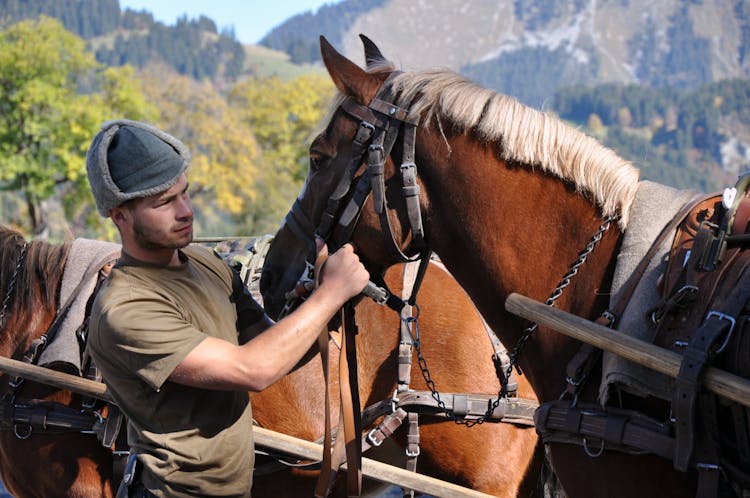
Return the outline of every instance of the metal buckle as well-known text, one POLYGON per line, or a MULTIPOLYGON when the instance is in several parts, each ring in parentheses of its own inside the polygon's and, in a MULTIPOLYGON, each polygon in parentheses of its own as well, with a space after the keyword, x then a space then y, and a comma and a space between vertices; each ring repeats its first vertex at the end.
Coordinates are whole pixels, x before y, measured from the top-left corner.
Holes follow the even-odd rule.
POLYGON ((415 458, 419 456, 421 452, 419 446, 417 446, 415 451, 410 451, 408 447, 405 449, 405 453, 407 457, 410 457, 415 458))
POLYGON ((616 320, 616 316, 610 311, 609 310, 605 310, 602 314, 602 318, 603 316, 608 322, 607 327, 609 328, 613 328, 615 324, 616 320))
POLYGON ((717 354, 723 352, 731 338, 736 322, 735 318, 724 313, 712 310, 707 314, 705 320, 707 321, 710 317, 715 317, 722 320, 726 320, 730 322, 730 327, 723 342, 719 348, 714 352, 717 354))
POLYGON ((377 432, 378 428, 375 428, 370 431, 367 436, 367 440, 369 441, 372 446, 377 447, 381 445, 383 441, 379 441, 375 438, 374 434, 377 432))
POLYGON ((355 136, 354 141, 362 144, 366 143, 371 137, 375 129, 375 126, 368 122, 364 120, 360 122, 357 132, 355 136))
MULTIPOLYGON (((98 420, 95 420, 94 425, 98 424, 101 425, 104 423, 104 419, 102 415, 99 411, 87 412, 81 411, 80 414, 82 415, 89 414, 94 416, 98 420)), ((80 430, 79 433, 82 434, 95 434, 98 432, 94 429, 89 430, 80 430)))

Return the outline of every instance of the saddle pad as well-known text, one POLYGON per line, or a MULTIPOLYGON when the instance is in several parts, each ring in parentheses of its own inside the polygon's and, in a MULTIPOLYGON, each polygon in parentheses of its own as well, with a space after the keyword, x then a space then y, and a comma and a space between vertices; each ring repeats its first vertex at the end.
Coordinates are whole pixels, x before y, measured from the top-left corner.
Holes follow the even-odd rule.
POLYGON ((107 262, 115 260, 120 257, 121 245, 114 243, 80 238, 73 241, 63 274, 60 295, 59 306, 63 306, 70 298, 90 268, 96 270, 89 273, 90 277, 82 285, 74 299, 53 340, 43 350, 38 362, 39 366, 50 366, 62 363, 73 367, 77 373, 81 374, 81 352, 76 332, 84 320, 87 301, 95 288, 98 272, 107 262))
MULTIPOLYGON (((639 185, 630 213, 630 220, 624 234, 621 250, 618 254, 610 301, 610 308, 616 303, 625 283, 656 239, 664 226, 673 218, 682 206, 699 194, 695 191, 681 190, 643 180, 639 185)), ((647 312, 659 303, 660 297, 657 287, 657 282, 666 269, 668 252, 674 237, 667 236, 646 270, 623 314, 616 324, 616 329, 629 336, 650 342, 654 340, 656 329, 650 320, 647 312)), ((671 401, 673 380, 667 376, 628 361, 612 353, 604 352, 602 360, 602 379, 599 392, 599 400, 602 405, 606 404, 614 385, 639 396, 653 395, 671 401)))

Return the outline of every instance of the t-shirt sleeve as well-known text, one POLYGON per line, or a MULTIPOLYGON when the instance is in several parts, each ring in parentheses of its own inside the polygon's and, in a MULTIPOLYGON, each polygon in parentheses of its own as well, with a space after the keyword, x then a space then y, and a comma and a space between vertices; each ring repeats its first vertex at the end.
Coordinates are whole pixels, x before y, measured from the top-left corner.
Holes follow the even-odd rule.
POLYGON ((153 296, 143 295, 122 306, 116 306, 100 315, 99 331, 100 347, 114 358, 121 358, 128 363, 122 366, 130 371, 155 390, 159 390, 174 370, 195 347, 208 336, 183 319, 175 305, 153 296))

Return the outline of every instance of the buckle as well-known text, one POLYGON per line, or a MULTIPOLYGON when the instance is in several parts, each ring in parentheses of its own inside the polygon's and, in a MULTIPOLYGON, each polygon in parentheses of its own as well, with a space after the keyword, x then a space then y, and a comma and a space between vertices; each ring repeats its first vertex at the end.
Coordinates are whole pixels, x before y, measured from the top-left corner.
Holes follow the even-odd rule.
POLYGON ((717 311, 711 310, 706 316, 705 321, 707 321, 713 317, 717 318, 721 320, 727 320, 730 324, 729 329, 723 342, 715 352, 717 354, 723 352, 731 338, 736 322, 735 318, 729 315, 717 311))
POLYGON ((411 450, 407 447, 405 450, 405 453, 407 457, 415 458, 419 456, 421 452, 419 445, 418 447, 417 445, 416 450, 411 450))
POLYGON ((378 440, 375 438, 375 434, 378 430, 378 428, 374 428, 376 429, 373 429, 368 433, 367 438, 368 442, 374 447, 378 447, 378 446, 382 445, 383 440, 378 440))
POLYGON ((368 122, 364 120, 360 122, 357 132, 355 136, 354 141, 362 144, 366 143, 370 138, 375 129, 375 126, 368 122))

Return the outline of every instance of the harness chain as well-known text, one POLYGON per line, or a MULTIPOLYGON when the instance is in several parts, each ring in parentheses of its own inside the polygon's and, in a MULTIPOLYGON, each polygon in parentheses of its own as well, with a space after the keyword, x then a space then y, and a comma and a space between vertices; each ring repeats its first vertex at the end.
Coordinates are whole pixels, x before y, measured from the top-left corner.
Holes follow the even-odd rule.
POLYGON ((2 307, 0 310, 0 328, 4 325, 5 318, 10 298, 13 293, 18 274, 24 262, 28 246, 28 242, 25 242, 22 247, 18 259, 17 264, 9 281, 5 296, 3 300, 2 307))
MULTIPOLYGON (((612 222, 617 220, 620 216, 608 216, 602 223, 597 231, 586 246, 579 254, 578 258, 571 264, 570 269, 563 277, 546 301, 545 304, 549 306, 554 306, 556 301, 562 294, 564 290, 570 283, 571 278, 577 275, 579 269, 586 261, 588 257, 593 251, 597 243, 600 242, 604 234, 610 227, 612 222)), ((511 364, 506 372, 506 382, 514 366, 520 375, 519 358, 524 346, 538 327, 537 322, 532 322, 524 331, 518 341, 514 349, 510 352, 511 364)))

